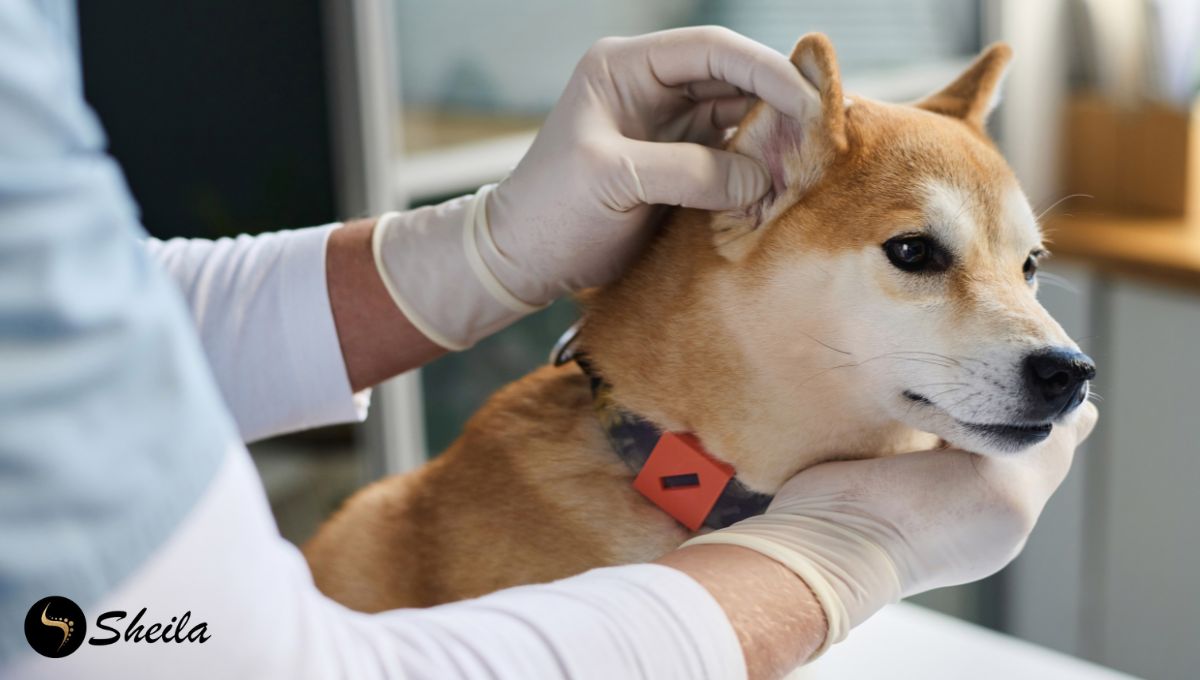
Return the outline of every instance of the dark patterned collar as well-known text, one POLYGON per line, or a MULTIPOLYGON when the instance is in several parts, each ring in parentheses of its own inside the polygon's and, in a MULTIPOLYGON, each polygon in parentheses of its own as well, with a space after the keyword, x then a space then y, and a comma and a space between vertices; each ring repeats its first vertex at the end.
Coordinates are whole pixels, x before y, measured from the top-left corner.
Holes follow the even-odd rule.
MULTIPOLYGON (((599 374, 584 355, 576 350, 575 343, 582 322, 576 322, 557 342, 551 355, 551 362, 556 366, 575 361, 589 378, 593 397, 593 406, 599 421, 613 450, 636 476, 642 471, 663 434, 655 425, 619 407, 611 398, 612 388, 599 374)), ((743 519, 764 513, 773 496, 751 490, 734 476, 729 480, 704 519, 703 526, 714 529, 723 528, 743 519)), ((658 504, 654 497, 646 496, 653 502, 658 504)))

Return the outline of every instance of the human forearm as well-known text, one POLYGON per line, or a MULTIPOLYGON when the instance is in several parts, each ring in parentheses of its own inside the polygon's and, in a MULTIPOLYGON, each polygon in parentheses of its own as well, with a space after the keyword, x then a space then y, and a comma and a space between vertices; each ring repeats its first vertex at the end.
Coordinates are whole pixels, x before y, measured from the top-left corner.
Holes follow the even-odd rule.
MULTIPOLYGON (((357 392, 431 360, 445 351, 419 332, 396 306, 382 283, 372 257, 371 238, 376 218, 351 221, 336 229, 315 228, 215 240, 198 239, 146 240, 144 246, 154 260, 171 276, 185 298, 221 387, 248 440, 279 431, 275 423, 247 423, 249 415, 257 419, 264 390, 291 383, 265 368, 276 365, 290 376, 303 377, 292 360, 298 360, 312 374, 314 356, 288 356, 287 347, 302 349, 344 367, 351 392, 357 392), (258 356, 255 346, 269 351, 269 357, 258 356)), ((285 429, 322 423, 303 421, 285 423, 285 429)), ((344 412, 328 422, 348 418, 344 412)))
MULTIPOLYGON (((378 220, 370 218, 348 222, 330 235, 326 252, 326 273, 329 296, 342 353, 352 388, 356 391, 375 385, 393 376, 428 362, 446 351, 419 332, 396 305, 387 290, 374 263, 371 246, 372 232, 378 220)), ((430 285, 447 285, 442 282, 430 282, 430 285)))
POLYGON ((750 680, 764 680, 780 677, 808 660, 821 645, 826 635, 826 622, 822 609, 808 586, 786 567, 756 552, 734 546, 718 545, 700 545, 681 548, 664 556, 656 562, 684 572, 703 586, 721 606, 733 627, 741 644, 750 680))
POLYGON ((335 226, 327 226, 211 240, 203 239, 145 240, 142 245, 153 261, 170 276, 185 302, 223 396, 236 419, 244 442, 316 426, 362 419, 364 403, 354 398, 338 339, 325 274, 328 242, 335 226))

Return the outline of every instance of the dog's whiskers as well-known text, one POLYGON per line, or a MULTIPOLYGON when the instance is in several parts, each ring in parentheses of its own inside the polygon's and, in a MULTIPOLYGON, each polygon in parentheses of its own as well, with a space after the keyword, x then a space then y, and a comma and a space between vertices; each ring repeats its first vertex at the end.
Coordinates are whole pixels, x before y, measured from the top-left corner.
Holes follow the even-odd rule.
POLYGON ((943 408, 947 413, 951 413, 957 407, 969 399, 978 395, 978 392, 972 392, 967 395, 953 404, 949 406, 943 408))
POLYGON ((1075 193, 1063 197, 1055 201, 1049 206, 1036 215, 1035 221, 1040 223, 1041 219, 1056 207, 1068 200, 1075 198, 1084 198, 1095 199, 1093 195, 1081 193, 1075 193))
MULTIPOLYGON (((908 415, 921 403, 914 400, 909 403, 906 411, 906 415, 908 415)), ((933 399, 946 393, 954 391, 961 388, 956 387, 927 399, 931 403, 933 403, 933 399)))
POLYGON ((964 382, 942 381, 937 382, 933 382, 916 385, 911 388, 913 390, 917 390, 926 387, 946 385, 964 386, 968 384, 964 382))
MULTIPOLYGON (((863 365, 880 359, 889 358, 912 361, 947 367, 952 367, 951 363, 924 358, 901 356, 910 352, 896 351, 881 354, 858 362, 853 365, 863 365)), ((927 354, 945 361, 946 357, 931 353, 913 352, 919 354, 927 354)))
POLYGON ((948 389, 928 397, 927 398, 929 401, 936 404, 937 399, 946 395, 951 394, 961 389, 966 384, 962 384, 962 385, 948 389))
POLYGON ((925 351, 898 351, 889 353, 893 355, 910 354, 929 356, 944 360, 957 366, 961 366, 961 363, 955 359, 946 355, 925 351))
POLYGON ((848 356, 852 356, 851 352, 836 348, 827 343, 822 341, 802 330, 799 332, 818 344, 832 351, 848 356))
POLYGON ((963 361, 969 361, 977 363, 984 367, 989 367, 992 365, 987 362, 983 360, 974 357, 970 357, 963 355, 955 355, 958 360, 963 361))
POLYGON ((888 358, 927 364, 947 368, 951 368, 955 367, 955 364, 939 361, 933 359, 913 357, 895 356, 878 357, 880 358, 888 358))
POLYGON ((850 363, 840 364, 823 369, 809 376, 795 386, 798 388, 819 377, 824 374, 839 368, 855 367, 861 364, 858 362, 852 362, 850 363))
POLYGON ((1052 285, 1077 295, 1081 293, 1080 289, 1064 277, 1046 272, 1038 272, 1037 276, 1040 282, 1052 285))
MULTIPOLYGON (((860 367, 866 364, 882 359, 890 359, 920 363, 945 368, 957 368, 971 375, 975 375, 976 371, 962 364, 963 360, 977 363, 984 367, 990 366, 984 361, 973 357, 961 356, 954 357, 933 352, 914 350, 899 350, 884 353, 858 361, 852 361, 835 365, 822 369, 803 379, 796 387, 802 386, 829 372, 839 369, 860 367)), ((831 350, 847 356, 854 356, 851 352, 841 350, 805 333, 804 334, 815 342, 831 350)), ((919 389, 927 386, 956 384, 965 386, 965 383, 937 382, 917 386, 912 389, 919 389)))

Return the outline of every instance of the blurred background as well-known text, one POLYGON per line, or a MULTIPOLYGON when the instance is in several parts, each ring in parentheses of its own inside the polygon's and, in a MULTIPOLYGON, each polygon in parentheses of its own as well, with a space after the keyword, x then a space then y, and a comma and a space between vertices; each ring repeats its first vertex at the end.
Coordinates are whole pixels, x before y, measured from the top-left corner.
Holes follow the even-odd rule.
MULTIPOLYGON (((80 3, 80 32, 87 96, 99 113, 153 235, 210 237, 316 224, 443 200, 499 178, 516 163, 583 52, 595 39, 694 24, 722 24, 785 52, 806 31, 824 31, 836 44, 848 90, 890 101, 912 100, 950 81, 983 44, 1003 38, 1018 56, 991 126, 1050 234, 1055 257, 1042 279, 1043 302, 1100 365, 1101 423, 1017 563, 983 583, 928 594, 921 604, 1099 663, 1149 678, 1195 678, 1200 667, 1200 449, 1195 424, 1200 363, 1193 353, 1200 338, 1200 130, 1191 111, 1200 81, 1200 3, 1196 0, 544 0, 174 0, 130 0, 120 3, 80 3)), ((329 428, 258 443, 252 447, 285 537, 300 543, 354 488, 380 475, 406 470, 442 450, 491 391, 543 362, 554 340, 577 315, 570 302, 561 302, 463 353, 449 356, 376 390, 371 418, 363 426, 329 428)))

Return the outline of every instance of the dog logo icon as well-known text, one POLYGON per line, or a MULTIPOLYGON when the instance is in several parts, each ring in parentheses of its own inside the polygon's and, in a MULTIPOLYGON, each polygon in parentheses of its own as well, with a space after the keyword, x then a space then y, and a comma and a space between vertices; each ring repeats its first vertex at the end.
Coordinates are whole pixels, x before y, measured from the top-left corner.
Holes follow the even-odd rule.
POLYGON ((41 655, 53 658, 64 657, 76 651, 82 643, 86 634, 86 620, 84 614, 78 605, 68 598, 60 596, 48 596, 36 602, 29 610, 25 619, 24 629, 27 640, 32 648, 41 655))

